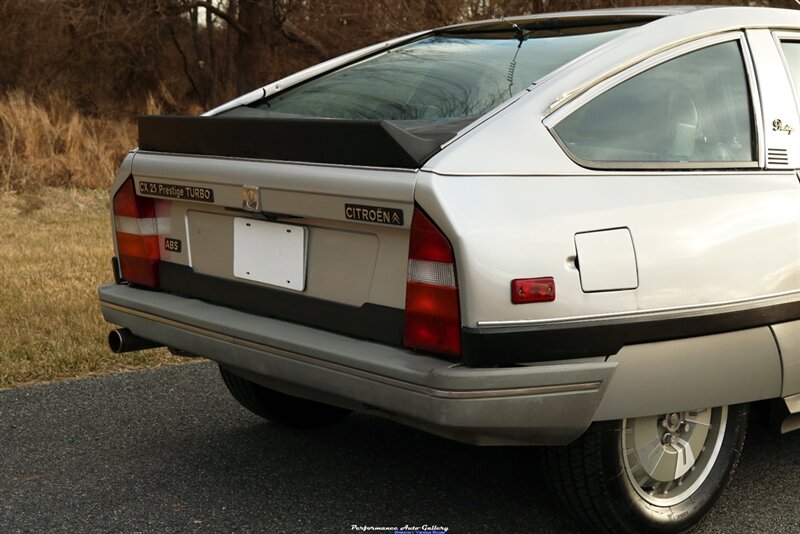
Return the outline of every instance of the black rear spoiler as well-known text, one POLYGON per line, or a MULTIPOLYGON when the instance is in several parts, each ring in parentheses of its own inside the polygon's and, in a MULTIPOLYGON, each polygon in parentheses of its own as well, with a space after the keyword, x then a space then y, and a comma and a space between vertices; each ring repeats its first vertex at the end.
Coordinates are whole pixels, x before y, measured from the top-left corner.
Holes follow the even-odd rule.
POLYGON ((259 159, 396 168, 418 168, 441 149, 441 145, 455 136, 455 132, 411 133, 391 122, 383 120, 355 120, 302 118, 143 116, 139 118, 139 148, 146 151, 259 159))

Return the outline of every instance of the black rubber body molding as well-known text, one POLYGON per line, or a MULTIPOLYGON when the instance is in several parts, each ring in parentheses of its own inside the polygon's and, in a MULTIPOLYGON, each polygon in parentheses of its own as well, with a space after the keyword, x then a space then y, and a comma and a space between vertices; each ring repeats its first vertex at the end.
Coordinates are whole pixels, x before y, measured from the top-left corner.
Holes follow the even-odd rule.
POLYGON ((462 328, 462 360, 465 365, 477 367, 536 362, 597 356, 610 356, 616 354, 625 346, 724 333, 767 326, 800 319, 800 300, 781 304, 754 306, 749 309, 698 316, 663 318, 598 325, 563 324, 544 327, 462 328))
MULTIPOLYGON (((462 352, 460 361, 468 367, 488 367, 612 355, 617 353, 625 346, 724 333, 773 325, 800 319, 800 300, 769 305, 756 305, 748 309, 722 312, 699 316, 641 319, 609 324, 588 325, 565 323, 558 325, 462 328, 462 352)), ((260 287, 197 273, 190 267, 162 261, 160 265, 161 289, 178 295, 196 298, 258 315, 272 317, 394 346, 402 346, 404 310, 369 303, 356 307, 265 287, 260 287)))
POLYGON ((208 302, 263 316, 272 317, 381 343, 398 346, 402 345, 404 310, 368 303, 358 307, 342 304, 270 288, 243 283, 198 273, 190 267, 163 261, 159 265, 161 289, 182 296, 202 299, 208 302))

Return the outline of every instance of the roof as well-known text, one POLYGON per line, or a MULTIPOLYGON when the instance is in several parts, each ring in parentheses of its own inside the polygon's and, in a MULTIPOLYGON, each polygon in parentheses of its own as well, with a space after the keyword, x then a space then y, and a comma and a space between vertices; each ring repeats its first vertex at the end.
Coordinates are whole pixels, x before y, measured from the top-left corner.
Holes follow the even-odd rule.
POLYGON ((586 24, 596 24, 619 23, 638 21, 647 21, 670 16, 683 14, 704 9, 714 8, 720 6, 652 6, 648 7, 637 7, 581 10, 514 16, 501 19, 497 17, 483 20, 467 22, 439 28, 438 31, 468 30, 483 29, 481 30, 507 29, 509 21, 524 27, 559 26, 572 26, 586 24))
POLYGON ((549 95, 556 101, 564 102, 562 92, 567 92, 570 98, 594 83, 657 53, 690 41, 727 32, 761 28, 778 29, 800 29, 800 11, 786 9, 718 6, 707 6, 681 12, 675 11, 669 16, 661 17, 651 22, 632 29, 602 46, 595 49, 553 73, 555 93, 549 95))
POLYGON ((539 14, 532 14, 467 22, 438 28, 435 32, 508 30, 509 21, 526 29, 569 27, 591 25, 645 23, 661 19, 670 19, 688 15, 705 16, 705 11, 711 19, 718 19, 722 13, 737 19, 742 19, 742 13, 746 13, 745 19, 751 18, 755 27, 759 25, 758 19, 764 19, 763 25, 770 25, 778 17, 785 17, 791 26, 800 26, 800 10, 760 7, 709 5, 680 5, 599 9, 568 11, 539 14))

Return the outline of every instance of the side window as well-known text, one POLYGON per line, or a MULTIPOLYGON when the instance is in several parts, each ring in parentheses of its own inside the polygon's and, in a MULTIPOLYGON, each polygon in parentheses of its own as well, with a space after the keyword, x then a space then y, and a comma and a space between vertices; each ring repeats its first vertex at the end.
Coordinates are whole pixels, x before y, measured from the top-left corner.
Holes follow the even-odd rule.
POLYGON ((577 158, 591 162, 648 162, 678 163, 683 162, 751 162, 755 160, 753 123, 746 71, 738 41, 729 41, 685 54, 654 67, 610 89, 573 112, 555 126, 555 132, 570 152, 577 158))
POLYGON ((781 41, 781 47, 792 78, 794 90, 799 102, 800 102, 800 41, 790 41, 781 41))

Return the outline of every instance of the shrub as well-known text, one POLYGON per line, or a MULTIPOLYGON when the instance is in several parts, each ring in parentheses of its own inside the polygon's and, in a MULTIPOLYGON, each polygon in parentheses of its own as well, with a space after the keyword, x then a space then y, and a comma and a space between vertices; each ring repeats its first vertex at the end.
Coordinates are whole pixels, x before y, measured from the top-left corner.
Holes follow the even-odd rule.
POLYGON ((62 186, 82 188, 105 188, 110 185, 117 165, 127 150, 135 146, 135 123, 129 119, 116 120, 83 116, 78 112, 69 100, 58 95, 51 96, 43 101, 36 101, 21 91, 12 91, 0 97, 0 191, 26 191, 45 186, 62 186))

